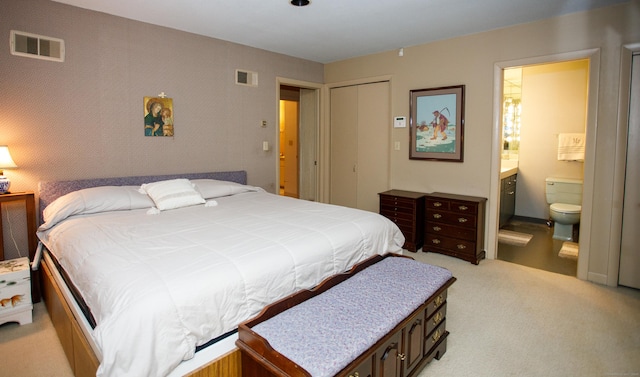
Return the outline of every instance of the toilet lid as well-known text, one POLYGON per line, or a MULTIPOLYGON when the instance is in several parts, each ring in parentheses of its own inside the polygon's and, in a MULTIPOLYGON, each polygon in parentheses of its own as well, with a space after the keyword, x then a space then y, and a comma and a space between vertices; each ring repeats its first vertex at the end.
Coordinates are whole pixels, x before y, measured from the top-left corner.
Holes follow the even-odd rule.
POLYGON ((551 205, 551 209, 557 212, 568 213, 580 213, 581 211, 581 207, 580 205, 576 205, 563 203, 554 203, 551 205))

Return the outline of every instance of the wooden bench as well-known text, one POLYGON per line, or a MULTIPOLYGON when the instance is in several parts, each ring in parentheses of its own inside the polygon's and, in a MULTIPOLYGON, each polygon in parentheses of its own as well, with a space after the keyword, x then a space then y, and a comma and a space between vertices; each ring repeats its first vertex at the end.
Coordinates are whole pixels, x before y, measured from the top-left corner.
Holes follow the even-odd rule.
POLYGON ((447 289, 456 280, 448 270, 415 261, 411 258, 388 254, 374 257, 356 266, 349 273, 334 275, 314 289, 299 292, 268 306, 256 317, 239 326, 237 345, 241 351, 243 377, 271 376, 360 376, 408 377, 417 374, 421 368, 434 358, 439 359, 446 351, 446 307, 447 289))

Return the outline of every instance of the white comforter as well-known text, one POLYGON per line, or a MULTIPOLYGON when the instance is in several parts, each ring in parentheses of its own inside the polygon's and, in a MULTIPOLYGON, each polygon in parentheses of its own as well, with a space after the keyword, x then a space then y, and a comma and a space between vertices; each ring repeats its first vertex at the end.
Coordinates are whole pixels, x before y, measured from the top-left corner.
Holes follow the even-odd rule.
POLYGON ((102 352, 103 359, 98 371, 98 376, 165 376, 182 361, 193 357, 195 347, 236 328, 239 323, 256 315, 266 305, 298 290, 315 286, 328 276, 344 271, 375 253, 400 252, 405 239, 395 224, 380 215, 370 212, 288 198, 263 192, 248 192, 216 199, 218 206, 197 205, 151 215, 144 209, 72 216, 49 229, 40 231, 39 237, 68 273, 88 304, 97 322, 93 335, 102 352))

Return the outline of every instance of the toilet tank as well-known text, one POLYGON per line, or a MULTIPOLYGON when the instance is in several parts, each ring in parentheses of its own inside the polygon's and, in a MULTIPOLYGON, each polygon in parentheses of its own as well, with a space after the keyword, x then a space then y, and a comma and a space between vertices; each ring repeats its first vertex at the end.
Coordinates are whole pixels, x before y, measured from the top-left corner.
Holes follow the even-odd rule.
POLYGON ((582 201, 582 192, 583 180, 552 177, 550 177, 546 179, 546 198, 548 204, 561 203, 581 205, 582 201))

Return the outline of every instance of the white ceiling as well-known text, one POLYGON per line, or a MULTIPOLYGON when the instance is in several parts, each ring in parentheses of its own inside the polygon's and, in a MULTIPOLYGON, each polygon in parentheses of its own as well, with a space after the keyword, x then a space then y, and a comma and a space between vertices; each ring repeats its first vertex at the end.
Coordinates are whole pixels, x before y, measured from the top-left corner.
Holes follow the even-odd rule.
POLYGON ((629 0, 312 0, 307 7, 295 7, 287 0, 152 0, 52 0, 58 2, 220 39, 322 63, 327 63, 351 58, 509 26, 625 2, 629 0))

